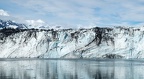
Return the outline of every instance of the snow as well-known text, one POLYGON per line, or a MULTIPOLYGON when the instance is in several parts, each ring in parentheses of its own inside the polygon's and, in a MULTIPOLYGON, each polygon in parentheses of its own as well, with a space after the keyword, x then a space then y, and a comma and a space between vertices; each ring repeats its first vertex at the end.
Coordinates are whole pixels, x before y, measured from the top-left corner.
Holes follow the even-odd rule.
POLYGON ((8 25, 7 28, 14 28, 14 29, 18 28, 18 26, 12 25, 8 25))
POLYGON ((39 19, 37 20, 26 20, 27 24, 32 26, 30 27, 32 28, 37 28, 42 27, 45 23, 43 20, 39 19))
POLYGON ((103 30, 101 34, 102 36, 102 40, 99 36, 99 32, 97 31, 93 31, 97 28, 79 30, 81 29, 74 30, 68 29, 51 30, 47 31, 35 30, 28 30, 10 35, 4 39, 0 39, 0 58, 32 58, 36 57, 45 58, 102 58, 108 56, 108 57, 111 55, 115 57, 130 58, 144 58, 144 48, 143 50, 144 42, 144 37, 143 39, 144 32, 142 27, 138 28, 131 28, 117 27, 113 27, 111 31, 107 28, 100 28, 98 31, 103 30), (101 42, 100 43, 100 44, 97 43, 101 42))

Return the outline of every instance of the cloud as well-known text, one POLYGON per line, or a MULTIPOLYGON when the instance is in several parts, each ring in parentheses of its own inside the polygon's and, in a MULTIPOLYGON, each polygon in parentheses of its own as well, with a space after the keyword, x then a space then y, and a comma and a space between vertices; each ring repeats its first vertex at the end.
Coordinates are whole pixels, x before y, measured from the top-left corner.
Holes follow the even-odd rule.
POLYGON ((32 27, 38 27, 39 25, 39 27, 44 25, 46 23, 44 21, 40 19, 36 20, 26 20, 22 17, 24 16, 19 17, 15 16, 11 16, 7 13, 8 12, 2 9, 0 9, 0 19, 5 20, 11 20, 17 23, 23 23, 31 26, 32 27))
POLYGON ((14 0, 15 2, 16 3, 26 8, 31 9, 42 15, 48 15, 47 17, 48 21, 54 20, 53 21, 53 22, 62 24, 66 23, 64 24, 83 24, 81 23, 87 24, 92 22, 97 23, 99 19, 99 18, 94 15, 94 9, 91 7, 87 7, 87 6, 94 5, 94 3, 97 1, 93 0, 89 1, 85 2, 85 1, 80 2, 76 0, 38 0, 34 1, 32 0, 26 0, 24 5, 23 2, 23 1, 18 0, 14 0), (89 3, 86 6, 84 5, 85 4, 87 3, 89 3), (81 4, 83 3, 84 3, 84 4, 81 4))
MULTIPOLYGON (((142 0, 132 0, 134 1, 128 0, 34 0, 25 0, 25 4, 24 5, 22 0, 10 0, 13 2, 24 8, 29 9, 33 11, 39 16, 35 16, 39 18, 43 17, 47 22, 54 24, 65 24, 65 25, 69 24, 75 26, 79 25, 84 26, 94 25, 99 26, 108 26, 123 25, 121 26, 128 25, 130 26, 135 25, 140 25, 144 23, 144 7, 144 1, 142 0)), ((25 15, 29 15, 31 14, 27 14, 25 15)))
POLYGON ((43 20, 39 19, 37 20, 26 20, 26 23, 32 27, 32 28, 35 27, 36 28, 44 25, 45 23, 43 20))
POLYGON ((10 16, 10 14, 6 13, 8 12, 2 9, 0 9, 0 19, 5 20, 10 20, 20 23, 25 23, 25 21, 22 17, 10 16))
POLYGON ((7 12, 2 9, 0 9, 0 16, 10 16, 7 12))

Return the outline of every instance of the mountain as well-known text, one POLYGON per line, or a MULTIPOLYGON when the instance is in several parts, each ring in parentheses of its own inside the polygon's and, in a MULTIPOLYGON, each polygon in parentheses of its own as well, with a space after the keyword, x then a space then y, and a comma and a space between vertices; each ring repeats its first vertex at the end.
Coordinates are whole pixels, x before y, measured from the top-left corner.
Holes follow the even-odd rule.
POLYGON ((0 18, 0 28, 13 28, 26 29, 28 27, 24 24, 16 23, 10 20, 4 21, 6 20, 1 20, 0 18))
POLYGON ((110 28, 94 27, 96 28, 86 29, 57 29, 59 30, 51 29, 47 29, 49 30, 43 29, 1 29, 0 32, 0 58, 121 58, 125 59, 130 58, 144 58, 144 48, 143 50, 144 44, 144 27, 132 28, 134 27, 114 27, 110 28))

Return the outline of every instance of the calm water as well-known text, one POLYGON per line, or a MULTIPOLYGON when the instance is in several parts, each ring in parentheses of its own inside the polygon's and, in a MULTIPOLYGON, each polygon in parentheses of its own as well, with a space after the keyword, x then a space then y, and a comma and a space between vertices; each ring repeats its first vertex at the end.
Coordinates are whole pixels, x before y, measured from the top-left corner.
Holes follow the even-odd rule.
POLYGON ((144 79, 144 60, 41 60, 22 60, 12 59, 4 60, 0 59, 0 79, 144 79))

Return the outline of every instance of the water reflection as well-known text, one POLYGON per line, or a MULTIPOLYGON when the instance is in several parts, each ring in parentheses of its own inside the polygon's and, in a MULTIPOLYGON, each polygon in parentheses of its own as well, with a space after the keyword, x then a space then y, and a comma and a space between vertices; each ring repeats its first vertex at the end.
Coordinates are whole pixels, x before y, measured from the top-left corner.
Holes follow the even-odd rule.
POLYGON ((14 61, 0 61, 0 79, 144 79, 144 65, 143 61, 116 61, 112 60, 108 61, 96 61, 78 60, 22 60, 16 61, 16 60, 14 61))

